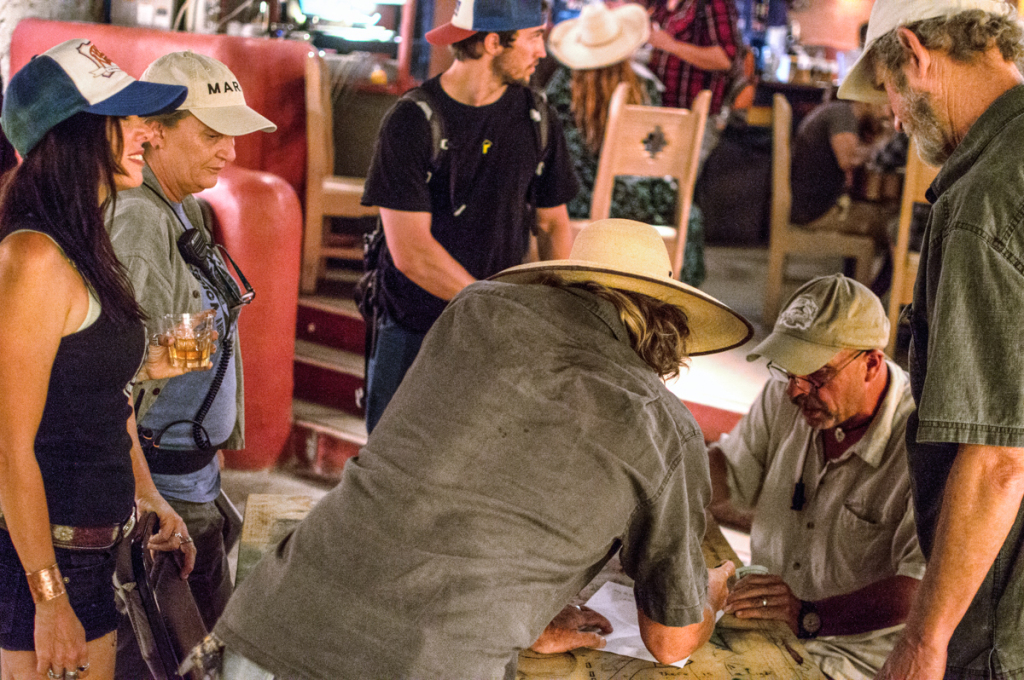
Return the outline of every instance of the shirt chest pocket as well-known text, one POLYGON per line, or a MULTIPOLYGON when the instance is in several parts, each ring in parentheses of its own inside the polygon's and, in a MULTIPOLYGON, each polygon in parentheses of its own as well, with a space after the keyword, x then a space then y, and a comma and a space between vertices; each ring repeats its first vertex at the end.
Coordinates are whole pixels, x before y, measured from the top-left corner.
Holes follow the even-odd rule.
POLYGON ((882 516, 881 510, 855 497, 845 501, 838 512, 835 528, 831 540, 833 554, 828 557, 833 579, 838 584, 847 583, 851 586, 844 591, 853 590, 892 573, 891 546, 894 527, 889 525, 882 516))

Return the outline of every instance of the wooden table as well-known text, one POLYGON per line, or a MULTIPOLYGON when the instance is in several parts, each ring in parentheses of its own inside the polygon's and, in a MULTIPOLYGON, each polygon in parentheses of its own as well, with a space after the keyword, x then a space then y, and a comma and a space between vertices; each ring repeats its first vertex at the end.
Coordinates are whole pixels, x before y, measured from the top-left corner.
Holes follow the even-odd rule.
MULTIPOLYGON (((781 680, 823 680, 822 674, 799 641, 785 625, 777 622, 740 620, 727 614, 720 621, 709 642, 694 652, 689 663, 682 669, 595 650, 583 649, 563 654, 545 655, 525 651, 520 654, 517 680, 652 680, 664 678, 699 680, 739 680, 749 678, 777 678, 781 680)), ((270 549, 307 514, 314 502, 309 496, 295 496, 250 494, 246 503, 244 524, 240 544, 236 583, 242 580, 263 553, 270 549)), ((702 547, 706 564, 714 566, 729 558, 739 565, 739 560, 712 518, 708 514, 708 527, 702 547)), ((582 605, 608 580, 631 586, 632 582, 622 571, 615 557, 572 602, 582 605)))
MULTIPOLYGON (((561 654, 547 655, 526 651, 520 653, 517 680, 652 680, 664 678, 698 680, 735 680, 751 678, 776 678, 788 680, 823 680, 820 669, 788 627, 779 622, 741 620, 727 614, 720 621, 709 642, 694 652, 689 663, 683 669, 595 650, 583 649, 561 654)), ((729 558, 739 565, 740 561, 709 514, 707 532, 702 546, 706 563, 712 567, 729 558)), ((632 586, 632 581, 621 571, 616 558, 572 602, 581 605, 608 580, 632 586)))

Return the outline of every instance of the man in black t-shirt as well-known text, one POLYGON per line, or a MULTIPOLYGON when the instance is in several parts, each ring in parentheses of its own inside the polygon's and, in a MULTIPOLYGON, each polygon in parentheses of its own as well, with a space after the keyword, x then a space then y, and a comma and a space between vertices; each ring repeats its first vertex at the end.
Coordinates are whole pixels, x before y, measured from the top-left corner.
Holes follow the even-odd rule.
POLYGON ((375 346, 367 366, 367 429, 371 432, 415 357, 424 336, 452 297, 470 283, 522 262, 527 254, 530 232, 535 231, 541 258, 562 259, 568 256, 572 238, 565 204, 575 196, 578 187, 557 115, 540 117, 548 127, 545 145, 538 144, 539 130, 528 80, 545 52, 543 31, 545 22, 540 0, 461 0, 452 21, 426 34, 429 43, 451 46, 456 60, 449 69, 422 85, 443 123, 444 146, 435 164, 432 128, 422 107, 410 99, 400 100, 384 119, 362 201, 380 207, 387 246, 379 260, 383 312, 377 322, 375 346))

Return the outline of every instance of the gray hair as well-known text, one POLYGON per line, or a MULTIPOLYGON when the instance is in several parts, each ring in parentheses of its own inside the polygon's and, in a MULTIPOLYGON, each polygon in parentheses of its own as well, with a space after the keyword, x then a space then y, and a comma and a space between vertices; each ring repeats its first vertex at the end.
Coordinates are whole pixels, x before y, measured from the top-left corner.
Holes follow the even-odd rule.
POLYGON ((178 110, 168 113, 149 116, 145 119, 147 123, 158 123, 164 127, 169 129, 173 129, 184 119, 191 115, 191 111, 184 109, 178 109, 178 110))
MULTIPOLYGON (((908 24, 904 27, 914 33, 925 49, 945 51, 953 61, 968 65, 993 46, 998 48, 1004 60, 1020 65, 1024 59, 1024 27, 1016 15, 1006 16, 993 14, 980 10, 968 10, 951 16, 937 17, 908 24)), ((897 32, 897 28, 877 38, 871 47, 869 54, 871 69, 880 64, 893 78, 897 87, 906 87, 906 81, 902 68, 909 60, 909 52, 900 41, 897 32)))

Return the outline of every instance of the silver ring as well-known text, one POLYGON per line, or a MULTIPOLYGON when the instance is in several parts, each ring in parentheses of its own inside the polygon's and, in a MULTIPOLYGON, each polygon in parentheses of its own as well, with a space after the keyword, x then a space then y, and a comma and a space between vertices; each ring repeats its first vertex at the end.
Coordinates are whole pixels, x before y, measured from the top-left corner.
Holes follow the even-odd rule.
POLYGON ((56 674, 52 669, 48 669, 47 673, 47 677, 51 680, 62 680, 65 674, 62 671, 60 674, 56 674))
POLYGON ((193 538, 191 537, 181 538, 181 543, 184 544, 189 544, 194 542, 193 538))
POLYGON ((85 664, 78 667, 77 669, 80 674, 82 674, 88 671, 90 667, 90 663, 86 662, 85 664))
POLYGON ((767 607, 768 603, 767 599, 763 597, 762 602, 762 607, 767 607))
POLYGON ((66 671, 64 677, 68 680, 78 680, 80 675, 78 671, 66 671))
POLYGON ((175 537, 179 539, 179 541, 183 541, 184 539, 183 535, 179 532, 175 532, 172 537, 175 537))

